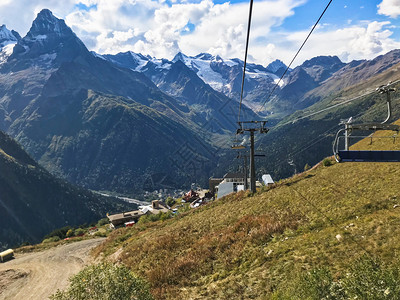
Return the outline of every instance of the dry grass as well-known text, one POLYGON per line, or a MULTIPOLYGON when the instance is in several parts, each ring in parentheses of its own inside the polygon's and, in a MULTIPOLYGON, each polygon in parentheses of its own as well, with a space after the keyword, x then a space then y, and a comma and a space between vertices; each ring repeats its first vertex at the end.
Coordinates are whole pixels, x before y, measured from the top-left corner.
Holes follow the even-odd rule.
POLYGON ((111 235, 105 244, 96 249, 96 254, 108 256, 119 251, 116 259, 125 263, 135 272, 147 278, 157 299, 267 299, 271 293, 296 277, 298 272, 325 265, 332 269, 337 277, 357 257, 363 254, 380 257, 384 261, 394 260, 400 250, 400 207, 395 206, 400 204, 400 167, 398 163, 335 163, 327 168, 321 165, 304 173, 283 181, 252 196, 242 193, 229 196, 170 220, 149 224, 144 227, 118 230, 111 235))

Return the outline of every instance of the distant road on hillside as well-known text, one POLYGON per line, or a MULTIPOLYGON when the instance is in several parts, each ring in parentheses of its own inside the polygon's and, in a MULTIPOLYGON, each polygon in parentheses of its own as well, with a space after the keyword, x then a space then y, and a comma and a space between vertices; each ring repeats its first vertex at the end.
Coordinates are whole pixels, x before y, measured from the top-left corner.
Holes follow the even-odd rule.
POLYGON ((69 284, 68 278, 77 273, 86 265, 90 263, 89 251, 102 242, 104 238, 81 241, 55 247, 44 251, 25 254, 16 254, 13 260, 0 264, 0 300, 11 300, 13 299, 18 300, 22 299, 39 300, 47 299, 51 295, 59 289, 65 289, 69 284))

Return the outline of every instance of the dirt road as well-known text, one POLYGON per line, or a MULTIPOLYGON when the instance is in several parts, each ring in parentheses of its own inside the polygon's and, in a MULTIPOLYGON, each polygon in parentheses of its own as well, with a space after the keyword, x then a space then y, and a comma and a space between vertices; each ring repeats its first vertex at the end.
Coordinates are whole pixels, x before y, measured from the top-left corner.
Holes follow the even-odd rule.
POLYGON ((13 260, 0 264, 0 300, 5 299, 9 300, 14 299, 19 300, 36 299, 41 300, 46 299, 58 289, 63 289, 67 287, 69 277, 79 272, 84 266, 90 262, 89 250, 101 243, 104 239, 91 239, 60 246, 40 252, 25 254, 17 254, 13 260))

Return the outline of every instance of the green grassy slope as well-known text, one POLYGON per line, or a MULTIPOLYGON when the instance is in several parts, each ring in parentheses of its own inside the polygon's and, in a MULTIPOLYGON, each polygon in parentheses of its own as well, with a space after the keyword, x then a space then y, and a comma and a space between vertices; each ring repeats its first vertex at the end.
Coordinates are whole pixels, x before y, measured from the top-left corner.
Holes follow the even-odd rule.
MULTIPOLYGON (((400 142, 399 137, 396 132, 386 131, 378 131, 370 137, 362 140, 352 146, 351 150, 393 150, 400 151, 400 142)), ((400 125, 400 120, 392 124, 400 125)))
POLYGON ((96 249, 96 253, 127 264, 130 268, 150 281, 155 296, 159 299, 267 299, 276 291, 283 290, 302 272, 323 266, 328 267, 337 279, 344 276, 349 265, 362 254, 391 263, 397 259, 400 248, 400 206, 400 163, 335 163, 330 166, 319 165, 306 172, 283 181, 252 196, 242 193, 230 196, 167 221, 115 231, 103 245, 96 249))

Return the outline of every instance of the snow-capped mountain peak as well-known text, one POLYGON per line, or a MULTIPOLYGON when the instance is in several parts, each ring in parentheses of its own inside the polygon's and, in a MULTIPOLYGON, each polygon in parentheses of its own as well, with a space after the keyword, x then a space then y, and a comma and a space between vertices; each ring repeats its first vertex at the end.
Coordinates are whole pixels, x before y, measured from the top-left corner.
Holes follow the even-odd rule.
POLYGON ((266 68, 269 72, 275 73, 282 68, 284 69, 288 68, 287 67, 281 60, 277 59, 276 60, 270 63, 266 68))
POLYGON ((201 53, 197 55, 194 58, 198 59, 211 61, 212 60, 215 58, 214 56, 208 53, 201 53))
POLYGON ((20 38, 19 34, 17 32, 8 30, 6 26, 7 25, 4 25, 0 26, 0 65, 7 61, 8 57, 12 54, 14 46, 18 41, 20 38))
POLYGON ((35 20, 33 21, 32 26, 30 30, 27 35, 28 38, 41 40, 46 39, 49 35, 62 37, 70 35, 74 35, 71 29, 66 25, 64 20, 56 18, 51 11, 47 9, 43 9, 37 16, 35 20))
MULTIPOLYGON (((225 60, 218 55, 214 56, 208 53, 202 53, 196 56, 192 57, 179 52, 174 58, 173 62, 180 60, 188 67, 194 71, 206 83, 216 90, 224 93, 230 95, 234 88, 232 85, 232 78, 242 74, 243 61, 236 59, 227 59, 225 60)), ((270 80, 275 80, 276 76, 268 69, 260 65, 248 63, 246 70, 248 77, 254 80, 265 80, 266 78, 270 78, 270 80)))
POLYGON ((25 59, 37 59, 40 64, 46 67, 51 66, 55 67, 66 61, 71 61, 79 57, 90 57, 92 56, 86 47, 78 37, 73 33, 72 29, 68 27, 64 21, 54 16, 50 10, 44 9, 38 14, 26 36, 17 42, 9 59, 14 62, 13 68, 18 68, 26 65, 25 59))
POLYGON ((176 61, 180 60, 186 64, 186 62, 188 58, 188 56, 187 56, 181 52, 180 52, 176 54, 172 61, 172 62, 176 62, 176 61))
MULTIPOLYGON (((242 60, 238 59, 224 59, 218 55, 214 55, 207 53, 201 53, 195 56, 188 56, 181 52, 177 53, 171 61, 164 59, 159 59, 130 52, 126 52, 113 55, 103 55, 102 57, 120 66, 129 68, 136 71, 145 73, 156 85, 162 84, 165 77, 171 69, 172 71, 175 64, 180 61, 193 71, 197 76, 214 89, 230 97, 237 97, 240 92, 240 86, 244 64, 242 60)), ((263 66, 248 62, 246 70, 246 83, 248 88, 253 89, 258 86, 264 86, 272 84, 280 78, 275 74, 263 66)))
POLYGON ((9 44, 14 44, 18 41, 19 35, 15 36, 12 31, 8 30, 6 26, 7 25, 4 25, 0 26, 0 48, 9 44))

